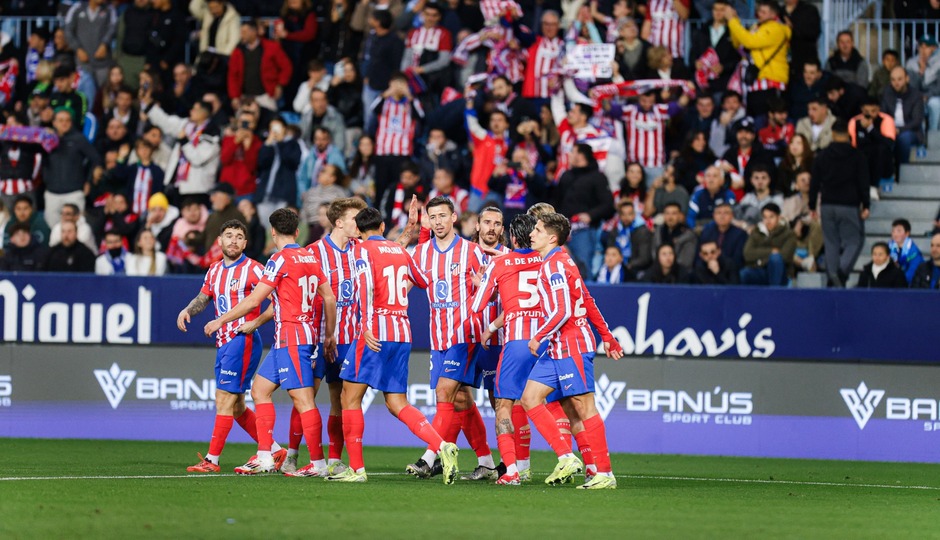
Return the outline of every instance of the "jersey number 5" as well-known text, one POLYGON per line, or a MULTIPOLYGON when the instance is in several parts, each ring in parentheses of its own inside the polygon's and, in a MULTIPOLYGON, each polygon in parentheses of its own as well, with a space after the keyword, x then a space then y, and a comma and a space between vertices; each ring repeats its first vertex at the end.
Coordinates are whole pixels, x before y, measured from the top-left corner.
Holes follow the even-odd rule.
POLYGON ((519 306, 523 309, 529 309, 534 307, 538 304, 539 298, 539 293, 537 285, 538 275, 538 271, 521 271, 518 275, 518 290, 522 293, 528 294, 528 298, 519 299, 519 306))

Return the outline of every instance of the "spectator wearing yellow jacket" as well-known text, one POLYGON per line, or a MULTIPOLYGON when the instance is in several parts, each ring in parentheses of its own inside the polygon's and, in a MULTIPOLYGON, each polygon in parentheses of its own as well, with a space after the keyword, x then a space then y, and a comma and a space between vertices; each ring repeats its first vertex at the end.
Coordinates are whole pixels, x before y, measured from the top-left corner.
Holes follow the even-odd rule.
POLYGON ((747 114, 757 119, 768 113, 768 99, 781 96, 786 87, 789 77, 788 50, 792 30, 785 24, 779 21, 779 6, 773 0, 760 0, 757 5, 756 14, 758 23, 748 30, 744 27, 733 8, 726 6, 729 32, 734 46, 742 46, 749 52, 752 62, 759 70, 756 81, 746 88, 747 114))

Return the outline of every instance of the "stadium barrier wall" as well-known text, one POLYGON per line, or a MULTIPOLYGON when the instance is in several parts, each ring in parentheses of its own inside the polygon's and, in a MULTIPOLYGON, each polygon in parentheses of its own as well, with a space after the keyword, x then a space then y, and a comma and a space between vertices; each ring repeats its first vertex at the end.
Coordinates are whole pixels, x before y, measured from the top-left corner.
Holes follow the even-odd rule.
MULTIPOLYGON (((628 355, 709 358, 713 357, 894 363, 940 363, 940 350, 934 340, 936 321, 940 321, 940 302, 929 291, 865 290, 805 290, 765 288, 626 285, 612 286, 593 284, 589 286, 601 310, 628 355)), ((201 329, 210 318, 211 308, 193 320, 189 332, 180 332, 175 325, 178 313, 198 292, 203 280, 199 277, 140 278, 53 274, 0 274, 0 323, 3 342, 139 345, 209 345, 214 342, 202 334, 201 329)), ((415 349, 429 349, 429 310, 426 292, 413 289, 409 295, 415 349)), ((263 341, 270 342, 272 328, 262 330, 263 341)))
MULTIPOLYGON (((927 462, 940 462, 940 422, 938 418, 940 370, 931 366, 792 362, 788 361, 626 358, 616 363, 602 356, 595 361, 597 407, 606 420, 611 452, 621 452, 927 462)), ((214 411, 213 348, 203 347, 8 344, 0 349, 0 437, 79 438, 193 441, 200 448, 211 436, 214 411)), ((382 396, 369 390, 364 403, 367 445, 421 447, 419 441, 384 409, 382 396)), ((434 393, 428 385, 428 352, 411 355, 408 400, 430 417, 434 411, 434 393)), ((284 392, 278 392, 277 440, 287 440, 289 406, 284 392)), ((494 444, 492 410, 480 391, 475 394, 494 444)), ((230 435, 233 441, 248 442, 246 435, 237 426, 230 435)), ((541 437, 533 435, 533 447, 547 449, 541 437)), ((319 399, 323 416, 327 410, 325 391, 319 399)), ((231 456, 225 459, 230 465, 245 456, 231 456)), ((182 464, 191 454, 178 456, 182 464)))

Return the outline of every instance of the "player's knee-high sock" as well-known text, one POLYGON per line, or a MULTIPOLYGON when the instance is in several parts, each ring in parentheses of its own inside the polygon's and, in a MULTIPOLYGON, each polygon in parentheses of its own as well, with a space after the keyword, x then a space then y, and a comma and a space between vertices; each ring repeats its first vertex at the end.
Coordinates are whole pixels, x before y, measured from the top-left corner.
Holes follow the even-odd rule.
MULTIPOLYGON (((304 434, 301 415, 296 408, 292 408, 291 412, 289 432, 289 444, 288 449, 289 455, 297 455, 302 438, 304 434)), ((310 443, 309 438, 308 440, 308 446, 310 443)))
POLYGON ((235 420, 246 432, 254 441, 258 442, 257 419, 254 411, 248 408, 246 408, 244 412, 238 417, 235 420))
POLYGON ((273 430, 276 419, 276 411, 273 403, 262 403, 256 405, 256 421, 258 441, 258 452, 269 452, 270 454, 273 442, 273 430))
POLYGON ((456 411, 455 409, 450 424, 446 426, 444 432, 440 433, 443 439, 448 442, 456 443, 459 435, 464 425, 467 414, 467 411, 456 411))
POLYGON ((228 436, 232 428, 234 421, 233 416, 216 414, 213 432, 210 442, 208 454, 206 458, 214 463, 218 464, 218 458, 221 454, 228 436))
MULTIPOLYGON (((341 460, 342 456, 344 441, 344 418, 345 414, 340 415, 330 415, 328 418, 327 429, 329 440, 329 447, 328 456, 331 461, 336 460, 341 460)), ((362 416, 360 409, 360 417, 362 416)), ((361 440, 361 432, 359 436, 361 440)))
POLYGON ((514 428, 515 457, 522 469, 528 468, 528 463, 530 455, 530 446, 531 430, 525 410, 522 405, 517 404, 512 407, 512 421, 514 428))
POLYGON ((310 456, 311 462, 321 461, 324 459, 322 445, 322 420, 318 409, 314 408, 300 414, 303 430, 303 434, 306 439, 310 456))
MULTIPOLYGON (((342 428, 347 450, 349 457, 350 466, 354 471, 358 471, 364 468, 364 463, 362 441, 364 430, 364 417, 361 409, 342 410, 342 420, 340 427, 342 428)), ((332 449, 332 439, 331 441, 331 451, 332 449)), ((330 420, 334 419, 331 415, 330 420)))
POLYGON ((512 433, 505 433, 497 435, 497 443, 501 459, 507 468, 507 474, 517 473, 515 445, 514 437, 512 433))
POLYGON ((593 454, 589 436, 586 429, 574 435, 579 450, 582 455, 582 459, 584 463, 585 467, 589 469, 595 467, 595 460, 593 454))
MULTIPOLYGON (((427 443, 429 448, 434 452, 438 452, 441 446, 444 442, 439 433, 419 410, 414 407, 409 405, 401 410, 398 416, 399 420, 406 424, 410 430, 422 440, 427 443)), ((453 404, 450 404, 452 413, 453 404)))
POLYGON ((559 457, 573 453, 570 443, 567 440, 560 432, 552 414, 544 404, 533 408, 527 411, 528 416, 535 427, 559 457))
POLYGON ((584 432, 588 434, 588 437, 596 465, 598 473, 603 474, 608 474, 612 472, 610 458, 607 443, 605 426, 600 415, 596 414, 590 418, 583 421, 585 429, 584 432))
MULTIPOLYGON (((455 412, 453 403, 438 401, 435 416, 432 425, 433 429, 444 438, 447 442, 454 442, 447 438, 454 422, 455 412)), ((459 433, 459 424, 456 425, 459 433)), ((438 451, 431 448, 432 451, 438 451)), ((455 433, 454 438, 457 438, 455 433)))
POLYGON ((465 411, 465 417, 463 425, 463 430, 471 447, 472 447, 478 458, 479 464, 491 468, 495 467, 492 456, 491 450, 488 444, 486 428, 478 408, 475 403, 471 403, 471 408, 465 411))
POLYGON ((570 447, 572 442, 571 423, 560 403, 556 401, 547 404, 546 406, 553 416, 554 417, 559 430, 566 439, 570 447))

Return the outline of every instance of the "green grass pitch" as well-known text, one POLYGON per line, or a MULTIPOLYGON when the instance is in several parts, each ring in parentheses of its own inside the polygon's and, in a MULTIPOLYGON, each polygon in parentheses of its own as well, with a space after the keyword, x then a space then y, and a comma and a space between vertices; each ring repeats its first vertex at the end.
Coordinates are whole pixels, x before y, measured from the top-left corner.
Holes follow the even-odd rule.
MULTIPOLYGON (((419 449, 366 447, 369 483, 332 485, 322 480, 276 476, 240 477, 231 472, 207 477, 187 477, 185 471, 205 445, 194 443, 0 439, 0 538, 359 538, 408 539, 570 538, 940 538, 940 472, 936 465, 619 454, 612 456, 620 487, 615 491, 585 492, 568 487, 548 487, 542 483, 555 458, 545 453, 533 454, 534 482, 515 488, 460 481, 447 487, 437 479, 419 480, 403 474, 403 467, 421 454, 419 449)), ((228 445, 221 461, 225 472, 242 463, 253 451, 249 445, 228 445)), ((471 451, 461 452, 461 470, 471 470, 476 463, 471 451)))

